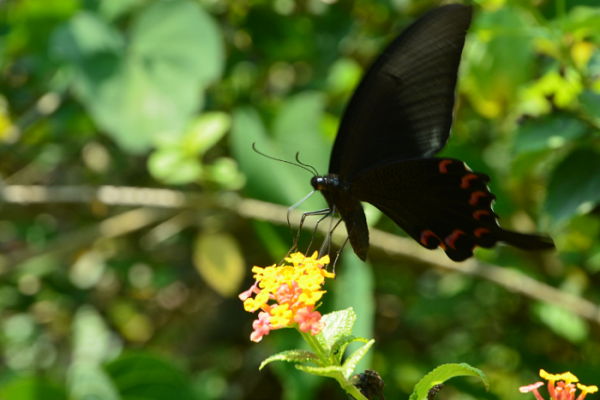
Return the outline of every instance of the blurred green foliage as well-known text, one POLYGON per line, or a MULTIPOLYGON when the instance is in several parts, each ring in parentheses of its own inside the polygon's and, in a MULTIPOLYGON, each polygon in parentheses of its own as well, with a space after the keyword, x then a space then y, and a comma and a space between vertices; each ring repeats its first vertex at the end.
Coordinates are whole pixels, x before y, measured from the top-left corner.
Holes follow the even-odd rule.
MULTIPOLYGON (((102 222, 127 212, 131 207, 93 203, 0 204, 0 396, 3 400, 56 399, 273 399, 346 398, 336 385, 276 363, 259 372, 259 362, 275 352, 297 347, 293 332, 275 332, 257 345, 249 341, 252 319, 235 295, 251 285, 250 266, 274 264, 292 244, 287 227, 243 219, 226 207, 232 193, 289 206, 311 191, 307 172, 262 158, 251 150, 252 143, 269 155, 291 160, 299 150, 301 160, 326 173, 331 145, 346 102, 371 61, 411 20, 442 3, 434 0, 0 0, 0 173, 3 185, 129 186, 180 189, 218 198, 223 207, 166 213, 156 223, 126 235, 104 235, 102 222)), ((548 232, 558 247, 556 254, 526 254, 507 247, 477 251, 477 258, 518 271, 600 305, 600 9, 596 0, 478 0, 462 63, 453 136, 443 154, 465 160, 474 170, 490 174, 502 225, 520 230, 548 232)), ((487 394, 475 380, 452 381, 440 394, 446 399, 517 399, 517 387, 531 383, 540 367, 555 373, 570 370, 585 384, 600 384, 600 326, 558 307, 533 301, 486 281, 457 273, 426 268, 414 260, 392 260, 384 253, 372 252, 367 265, 346 250, 338 267, 338 278, 327 289, 325 311, 353 306, 358 316, 355 334, 376 339, 369 365, 384 377, 386 398, 408 397, 421 377, 440 363, 465 362, 482 369, 490 379, 491 391, 487 394)), ((401 235, 401 230, 375 210, 368 209, 371 225, 401 235)), ((321 209, 325 203, 315 195, 304 208, 321 209)))

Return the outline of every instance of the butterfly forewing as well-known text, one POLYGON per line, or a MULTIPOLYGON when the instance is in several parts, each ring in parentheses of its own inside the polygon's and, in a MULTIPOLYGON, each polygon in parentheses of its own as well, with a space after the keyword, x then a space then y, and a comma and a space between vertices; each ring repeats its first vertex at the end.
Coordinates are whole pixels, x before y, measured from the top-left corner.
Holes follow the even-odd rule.
POLYGON ((441 150, 448 139, 452 121, 457 73, 466 33, 471 20, 472 8, 459 5, 452 5, 437 9, 418 20, 400 35, 384 52, 368 71, 353 96, 343 117, 331 156, 329 172, 349 182, 363 170, 390 162, 418 157, 429 157, 441 150))

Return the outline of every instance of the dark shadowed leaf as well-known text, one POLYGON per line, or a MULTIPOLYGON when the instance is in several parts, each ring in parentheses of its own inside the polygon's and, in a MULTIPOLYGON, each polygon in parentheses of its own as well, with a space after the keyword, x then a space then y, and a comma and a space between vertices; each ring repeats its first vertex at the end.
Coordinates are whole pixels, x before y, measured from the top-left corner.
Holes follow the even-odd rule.
POLYGON ((600 180, 598 174, 600 167, 600 154, 590 149, 577 149, 561 162, 553 172, 549 183, 545 207, 546 211, 550 214, 556 224, 561 222, 578 213, 585 213, 591 210, 600 200, 600 180))

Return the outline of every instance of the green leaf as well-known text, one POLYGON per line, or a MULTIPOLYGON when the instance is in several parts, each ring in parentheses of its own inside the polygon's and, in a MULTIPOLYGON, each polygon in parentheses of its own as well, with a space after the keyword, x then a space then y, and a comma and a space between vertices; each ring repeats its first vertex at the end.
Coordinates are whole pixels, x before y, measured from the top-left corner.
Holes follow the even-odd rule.
POLYGON ((376 340, 372 339, 353 353, 343 364, 343 374, 346 379, 350 379, 357 365, 365 355, 374 343, 376 340))
POLYGON ((99 364, 106 360, 114 351, 111 335, 106 323, 99 312, 93 306, 85 305, 79 308, 75 314, 73 322, 73 356, 74 360, 94 364, 99 364))
POLYGON ((330 313, 322 316, 322 320, 326 325, 324 329, 319 334, 315 336, 316 340, 326 349, 329 354, 331 352, 332 347, 340 338, 351 335, 353 326, 356 319, 356 315, 351 307, 347 309, 330 313))
POLYGON ((600 200, 600 180, 597 173, 600 169, 600 154, 590 149, 581 148, 574 151, 561 162, 552 173, 548 187, 545 209, 553 219, 554 223, 560 223, 577 214, 583 214, 589 212, 600 200))
POLYGON ((234 236, 226 233, 207 233, 198 235, 195 243, 193 259, 194 264, 198 272, 207 283, 210 286, 223 297, 231 297, 238 294, 246 270, 244 261, 241 250, 234 236))
MULTIPOLYGON (((176 0, 155 2, 143 11, 133 22, 127 51, 119 51, 117 44, 100 46, 86 39, 89 35, 72 22, 65 28, 72 39, 82 50, 61 58, 73 62, 77 59, 74 86, 74 93, 86 107, 99 128, 105 131, 123 148, 131 152, 143 152, 153 144, 156 136, 166 133, 180 137, 188 119, 202 107, 204 96, 203 89, 220 76, 224 60, 222 39, 215 23, 198 5, 189 1, 176 0), (99 51, 105 48, 112 51, 99 51)), ((102 21, 97 16, 93 21, 102 21)))
POLYGON ((51 38, 49 51, 51 56, 57 60, 75 63, 79 63, 96 55, 107 53, 120 54, 123 50, 125 46, 124 40, 118 31, 97 15, 91 12, 83 11, 76 15, 66 24, 56 29, 51 38))
POLYGON ((101 14, 105 17, 110 20, 116 19, 128 13, 139 6, 146 2, 148 0, 102 0, 100 3, 99 10, 101 14))
POLYGON ((217 143, 227 132, 231 126, 231 118, 227 113, 221 112, 205 112, 191 123, 190 127, 183 140, 183 148, 186 153, 190 155, 197 156, 203 154, 217 143))
POLYGON ((106 370, 117 388, 122 400, 195 400, 195 396, 188 376, 168 360, 146 353, 137 353, 123 356, 106 366, 106 370))
POLYGON ((251 108, 240 108, 233 111, 233 124, 231 133, 229 137, 234 157, 247 178, 246 191, 247 196, 258 199, 286 205, 290 205, 295 203, 306 195, 311 190, 309 179, 302 181, 295 179, 292 170, 297 167, 285 165, 261 156, 251 149, 254 142, 259 150, 273 157, 281 158, 282 156, 270 139, 257 112, 251 108))
POLYGON ((337 380, 343 379, 343 368, 338 366, 316 367, 307 366, 301 365, 296 365, 295 367, 300 370, 311 374, 321 376, 333 378, 337 380))
POLYGON ((67 400, 67 396, 64 389, 41 378, 31 377, 20 377, 3 384, 0 388, 0 399, 5 400, 67 400))
POLYGON ((264 366, 274 361, 279 361, 296 362, 294 363, 303 362, 313 362, 321 366, 321 362, 316 354, 312 352, 303 350, 287 350, 269 357, 262 362, 258 370, 262 370, 264 366))
POLYGON ((555 333, 573 343, 578 344, 583 342, 589 337, 589 327, 586 321, 579 316, 560 307, 553 305, 541 303, 534 310, 544 325, 551 329, 555 333))
POLYGON ((600 94, 594 92, 589 90, 584 90, 581 94, 579 98, 581 104, 584 111, 598 123, 600 122, 600 94))
MULTIPOLYGON (((373 273, 374 270, 369 262, 363 262, 356 257, 342 257, 341 262, 340 271, 336 277, 335 287, 332 288, 333 294, 333 307, 338 310, 350 307, 356 315, 361 316, 355 322, 352 328, 352 335, 368 338, 373 338, 373 329, 375 318, 375 300, 373 295, 375 279, 373 273)), ((363 359, 357 368, 361 370, 369 368, 372 354, 368 353, 363 359)), ((360 347, 360 343, 351 343, 348 347, 347 352, 354 352, 360 347)))
MULTIPOLYGON (((224 67, 225 55, 222 39, 218 25, 205 11, 192 1, 174 0, 156 2, 146 9, 134 23, 132 30, 132 41, 131 48, 134 57, 145 63, 152 62, 170 64, 175 68, 171 71, 167 70, 163 71, 183 74, 177 81, 183 83, 185 78, 193 78, 187 82, 189 91, 197 91, 196 81, 202 82, 205 86, 219 78, 224 67)), ((157 70, 161 68, 160 64, 156 66, 157 70)))
POLYGON ((532 152, 542 150, 559 148, 571 141, 584 135, 587 129, 585 124, 578 119, 563 115, 552 115, 546 118, 542 118, 528 121, 522 126, 518 130, 514 145, 515 151, 519 153, 532 152))
POLYGON ((421 379, 415 387, 414 391, 409 400, 426 400, 428 392, 433 386, 443 383, 449 379, 459 376, 472 376, 480 378, 483 382, 487 390, 489 390, 489 383, 482 371, 462 362, 461 364, 445 364, 438 367, 421 379))
POLYGON ((179 148, 170 148, 166 149, 161 149, 152 153, 148 160, 148 168, 153 177, 167 184, 178 185, 190 183, 199 180, 202 175, 203 169, 199 160, 195 157, 186 156, 179 148))
MULTIPOLYGON (((329 158, 331 151, 331 143, 327 141, 321 131, 326 99, 323 93, 315 91, 305 91, 287 99, 274 121, 273 130, 276 141, 289 159, 299 152, 300 160, 313 166, 323 174, 327 171, 329 158)), ((305 171, 295 167, 292 171, 298 180, 310 181, 310 175, 305 171)))
POLYGON ((329 355, 328 353, 328 358, 334 356, 335 356, 339 363, 348 344, 355 342, 361 342, 366 343, 369 341, 366 339, 361 337, 351 336, 344 336, 336 341, 332 346, 329 355))
POLYGON ((114 383, 105 371, 100 365, 82 360, 79 360, 72 363, 69 368, 67 381, 70 395, 72 399, 86 399, 91 398, 107 400, 121 400, 120 396, 114 383))

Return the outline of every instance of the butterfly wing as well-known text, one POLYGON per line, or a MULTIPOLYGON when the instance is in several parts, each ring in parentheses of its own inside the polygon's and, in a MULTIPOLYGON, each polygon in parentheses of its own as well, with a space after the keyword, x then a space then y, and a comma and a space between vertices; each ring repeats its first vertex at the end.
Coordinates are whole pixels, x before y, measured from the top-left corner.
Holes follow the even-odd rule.
POLYGON ((458 68, 467 30, 470 24, 472 12, 470 7, 455 4, 438 8, 418 20, 408 28, 386 49, 369 70, 355 92, 344 114, 331 155, 329 172, 340 176, 341 180, 350 181, 361 171, 374 166, 384 164, 392 159, 406 159, 432 156, 445 146, 451 128, 458 68))
POLYGON ((486 175, 471 172, 462 161, 444 158, 424 158, 403 161, 376 167, 363 172, 352 183, 351 190, 354 197, 373 204, 392 219, 407 233, 423 246, 430 249, 441 247, 453 261, 461 261, 472 256, 474 247, 479 246, 486 248, 492 247, 498 242, 504 242, 526 250, 549 249, 555 247, 552 239, 547 237, 523 234, 503 229, 497 223, 497 215, 493 212, 492 203, 495 198, 485 183, 490 181, 486 175))

